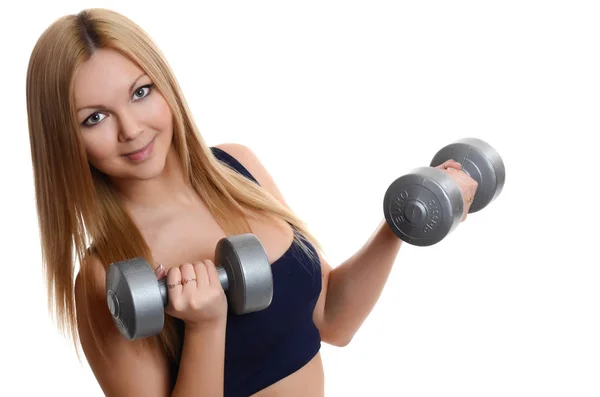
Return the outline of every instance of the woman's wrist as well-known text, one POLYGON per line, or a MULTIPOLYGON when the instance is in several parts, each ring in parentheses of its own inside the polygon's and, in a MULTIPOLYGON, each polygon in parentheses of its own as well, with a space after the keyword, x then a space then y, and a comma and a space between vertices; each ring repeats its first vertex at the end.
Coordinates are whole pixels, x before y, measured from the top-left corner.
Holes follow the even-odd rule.
POLYGON ((220 333, 224 331, 226 327, 226 318, 223 319, 213 320, 196 323, 185 323, 185 332, 186 336, 191 336, 199 334, 203 335, 215 333, 220 333))

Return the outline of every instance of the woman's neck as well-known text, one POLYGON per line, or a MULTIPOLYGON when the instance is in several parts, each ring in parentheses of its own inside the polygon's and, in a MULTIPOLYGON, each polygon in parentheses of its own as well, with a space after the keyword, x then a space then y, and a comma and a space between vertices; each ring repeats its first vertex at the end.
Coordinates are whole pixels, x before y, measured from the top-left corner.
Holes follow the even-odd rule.
POLYGON ((175 149, 172 145, 166 159, 164 167, 160 174, 151 179, 145 180, 133 180, 119 181, 115 182, 127 210, 134 214, 141 212, 153 212, 172 209, 175 207, 185 207, 196 204, 200 200, 197 194, 184 177, 183 170, 175 149))

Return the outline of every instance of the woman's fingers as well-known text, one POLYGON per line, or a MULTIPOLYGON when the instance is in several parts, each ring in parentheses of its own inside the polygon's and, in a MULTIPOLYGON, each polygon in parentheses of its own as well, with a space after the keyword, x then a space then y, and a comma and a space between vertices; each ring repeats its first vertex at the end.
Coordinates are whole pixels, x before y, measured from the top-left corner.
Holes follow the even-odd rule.
POLYGON ((211 286, 220 286, 221 284, 218 272, 216 268, 216 266, 212 261, 208 260, 205 261, 207 271, 208 281, 211 286))
POLYGON ((451 169, 461 170, 462 169, 462 165, 458 162, 452 159, 448 160, 436 167, 444 170, 451 169))
POLYGON ((166 277, 167 272, 163 266, 159 264, 159 266, 155 269, 155 273, 157 280, 161 280, 162 278, 166 277))
POLYGON ((180 266, 182 281, 183 296, 189 299, 194 295, 197 288, 198 288, 199 282, 194 265, 190 263, 185 263, 180 266))

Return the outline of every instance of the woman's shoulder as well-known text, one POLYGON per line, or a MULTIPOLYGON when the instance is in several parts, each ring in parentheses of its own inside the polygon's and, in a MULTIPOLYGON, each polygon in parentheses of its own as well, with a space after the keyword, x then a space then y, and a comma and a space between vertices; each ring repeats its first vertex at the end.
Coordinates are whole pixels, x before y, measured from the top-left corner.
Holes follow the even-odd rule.
POLYGON ((227 144, 223 144, 211 147, 212 152, 215 157, 216 158, 247 178, 254 181, 255 183, 260 184, 248 168, 249 167, 248 153, 253 154, 250 149, 242 145, 229 143, 227 144))
POLYGON ((247 146, 237 143, 223 143, 212 147, 211 148, 213 153, 218 159, 230 162, 237 163, 240 165, 253 175, 258 173, 265 172, 260 168, 264 169, 255 152, 247 146))
POLYGON ((285 205, 287 206, 283 196, 278 187, 273 177, 264 164, 259 158, 255 151, 246 145, 238 143, 222 143, 213 147, 224 152, 228 155, 231 156, 238 162, 252 175, 259 185, 265 189, 277 199, 285 205))

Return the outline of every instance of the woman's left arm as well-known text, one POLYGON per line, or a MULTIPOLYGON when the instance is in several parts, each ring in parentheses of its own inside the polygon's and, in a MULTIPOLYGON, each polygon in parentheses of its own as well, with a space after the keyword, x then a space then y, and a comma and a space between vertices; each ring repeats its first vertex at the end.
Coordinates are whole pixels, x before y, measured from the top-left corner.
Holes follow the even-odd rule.
MULTIPOLYGON (((323 273, 323 289, 314 313, 314 321, 321 333, 322 338, 325 342, 338 346, 345 346, 350 342, 379 299, 401 246, 402 242, 393 232, 384 219, 364 245, 352 256, 334 269, 321 258, 323 273)), ((463 195, 463 212, 462 222, 466 219, 471 203, 467 198, 474 196, 478 184, 466 174, 460 171, 461 165, 453 160, 448 160, 436 168, 443 169, 457 183, 463 195)))
POLYGON ((369 239, 354 255, 333 269, 324 259, 320 257, 323 271, 323 288, 315 309, 313 319, 320 331, 322 340, 336 346, 344 346, 348 344, 372 310, 379 298, 382 292, 401 246, 402 242, 390 229, 384 219, 369 239))

